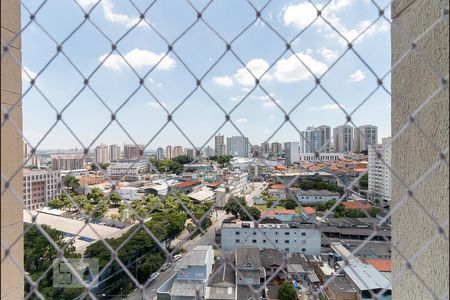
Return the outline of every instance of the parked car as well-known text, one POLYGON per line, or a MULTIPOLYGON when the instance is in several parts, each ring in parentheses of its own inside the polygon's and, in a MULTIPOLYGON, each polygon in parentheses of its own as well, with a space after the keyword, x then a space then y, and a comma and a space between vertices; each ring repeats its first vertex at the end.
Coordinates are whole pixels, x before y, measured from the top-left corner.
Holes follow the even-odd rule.
POLYGON ((160 273, 158 272, 154 272, 156 273, 153 273, 150 275, 149 282, 152 282, 153 281, 158 277, 160 273))
POLYGON ((161 271, 163 272, 169 268, 171 268, 169 267, 173 264, 172 263, 168 262, 166 263, 161 267, 161 271))
POLYGON ((182 255, 178 254, 174 256, 173 255, 173 260, 176 262, 177 261, 182 257, 180 256, 182 255))

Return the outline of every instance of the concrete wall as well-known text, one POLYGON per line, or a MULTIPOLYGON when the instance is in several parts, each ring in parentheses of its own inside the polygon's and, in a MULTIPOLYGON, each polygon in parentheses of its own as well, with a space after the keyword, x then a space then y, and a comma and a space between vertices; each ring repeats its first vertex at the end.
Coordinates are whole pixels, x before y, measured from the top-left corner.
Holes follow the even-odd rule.
MULTIPOLYGON (((14 190, 20 201, 22 197, 22 171, 21 169, 10 183, 10 187, 5 191, 5 181, 1 179, 1 188, 2 192, 1 201, 1 242, 9 246, 14 243, 10 250, 10 256, 4 260, 5 252, 2 244, 1 251, 1 299, 23 299, 23 274, 9 257, 13 256, 23 267, 23 242, 21 235, 23 231, 22 214, 22 204, 16 200, 11 190, 14 190)), ((2 42, 1 75, 1 123, 5 119, 4 111, 12 110, 7 117, 22 131, 22 107, 21 103, 12 109, 14 103, 20 99, 21 93, 21 68, 16 62, 12 55, 20 62, 21 58, 21 41, 19 36, 8 48, 8 53, 3 54, 5 50, 2 42)), ((2 177, 10 178, 22 164, 22 155, 23 143, 21 135, 16 131, 11 122, 7 122, 1 128, 1 171, 2 177)), ((12 40, 16 33, 20 31, 20 0, 1 0, 1 39, 7 43, 12 40)))
MULTIPOLYGON (((445 77, 448 77, 448 57, 449 53, 448 34, 448 14, 445 20, 436 25, 417 42, 417 48, 404 58, 392 72, 392 135, 393 137, 408 120, 408 116, 424 102, 441 84, 439 77, 432 71, 431 65, 445 77)), ((392 64, 396 63, 401 56, 411 47, 411 42, 426 30, 443 15, 443 11, 437 7, 448 7, 448 1, 412 0, 394 0, 392 4, 393 25, 392 30, 392 64), (409 34, 409 38, 400 30, 399 25, 409 34)), ((392 165, 397 174, 410 186, 421 176, 437 161, 439 154, 418 129, 412 126, 401 134, 392 146, 392 165)), ((436 226, 413 200, 409 199, 402 207, 392 214, 392 244, 409 260, 421 246, 436 234, 436 226)), ((439 298, 448 291, 449 271, 449 244, 442 236, 412 263, 413 270, 420 276, 431 291, 439 298)), ((449 170, 447 165, 441 164, 424 183, 420 184, 413 192, 414 196, 441 225, 449 216, 449 170)), ((434 142, 441 151, 448 150, 449 140, 449 121, 448 82, 447 89, 436 96, 416 115, 415 122, 434 142)), ((404 277, 393 286, 393 299, 432 299, 432 296, 412 272, 408 271, 404 277)), ((393 184, 391 210, 403 197, 406 191, 399 180, 392 176, 393 184)), ((401 255, 393 247, 392 251, 393 269, 393 277, 397 277, 405 266, 405 262, 401 255)), ((443 229, 448 238, 448 224, 443 229)), ((446 160, 450 159, 447 153, 446 160)))

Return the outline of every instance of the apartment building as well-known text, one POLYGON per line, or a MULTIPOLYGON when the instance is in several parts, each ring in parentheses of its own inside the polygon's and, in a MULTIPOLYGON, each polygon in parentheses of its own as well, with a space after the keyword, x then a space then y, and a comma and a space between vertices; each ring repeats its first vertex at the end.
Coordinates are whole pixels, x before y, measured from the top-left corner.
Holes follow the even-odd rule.
POLYGON ((257 247, 260 249, 275 249, 284 252, 302 253, 306 255, 320 255, 321 239, 321 233, 310 224, 296 222, 279 224, 272 224, 268 223, 262 224, 257 224, 252 221, 240 221, 233 223, 223 223, 219 234, 222 251, 235 251, 236 247, 249 246, 257 247))
POLYGON ((126 180, 134 181, 140 179, 140 175, 148 170, 148 162, 144 160, 137 161, 133 160, 126 161, 125 160, 117 162, 113 162, 108 166, 106 174, 112 179, 120 179, 124 178, 126 180))
POLYGON ((370 145, 374 145, 378 144, 378 129, 376 126, 372 125, 364 125, 357 128, 359 129, 354 131, 353 152, 358 153, 362 151, 368 151, 368 146, 370 145))
POLYGON ((248 137, 238 136, 227 137, 227 153, 235 157, 249 157, 249 144, 248 137))
POLYGON ((172 159, 172 146, 168 145, 169 146, 166 146, 165 154, 165 158, 168 159, 172 159))
POLYGON ((163 148, 159 147, 156 152, 156 158, 159 160, 163 160, 164 158, 164 152, 163 148))
POLYGON ((41 166, 41 159, 35 155, 32 155, 31 152, 31 147, 28 143, 24 142, 23 145, 23 162, 25 165, 26 166, 35 166, 38 168, 42 167, 41 166))
POLYGON ((123 146, 123 159, 127 160, 136 159, 140 158, 142 155, 141 156, 141 151, 144 151, 144 145, 126 144, 124 145, 123 146))
POLYGON ((299 161, 299 143, 297 142, 286 142, 284 145, 284 149, 285 149, 284 153, 285 165, 287 166, 292 165, 297 162, 299 161))
POLYGON ((62 188, 60 186, 61 179, 61 175, 60 171, 52 171, 36 169, 33 170, 29 169, 23 169, 23 198, 24 204, 28 209, 32 210, 36 210, 44 207, 47 202, 56 198, 62 192, 62 188))
POLYGON ((215 154, 216 156, 225 155, 226 153, 226 148, 224 140, 224 136, 219 134, 216 136, 215 137, 215 154))
POLYGON ((324 125, 317 127, 311 126, 313 127, 307 127, 305 131, 302 131, 300 138, 300 153, 309 153, 322 152, 327 153, 331 152, 331 127, 324 125))
POLYGON ((103 144, 101 144, 94 149, 94 161, 98 163, 108 163, 110 162, 109 147, 103 144))
POLYGON ((115 161, 119 161, 121 158, 121 148, 119 145, 115 144, 109 146, 109 156, 110 162, 115 161))
POLYGON ((172 155, 171 158, 173 158, 183 155, 183 150, 182 146, 174 146, 172 151, 172 155))
POLYGON ((344 159, 344 153, 317 153, 318 155, 314 153, 300 153, 299 160, 302 161, 311 162, 332 161, 336 161, 344 159))
POLYGON ((278 142, 273 142, 275 143, 271 143, 271 152, 277 155, 281 155, 283 151, 283 149, 282 144, 278 142))
POLYGON ((333 129, 333 151, 335 152, 346 153, 352 151, 353 147, 352 148, 353 142, 353 127, 352 127, 348 125, 343 125, 337 127, 333 129))
POLYGON ((52 163, 52 169, 55 170, 75 170, 84 169, 85 165, 85 155, 83 154, 59 154, 55 155, 50 155, 52 163))
POLYGON ((378 202, 385 206, 389 206, 391 198, 391 176, 389 168, 387 166, 391 166, 391 149, 390 142, 390 138, 383 138, 382 143, 373 146, 369 146, 368 155, 368 196, 370 200, 378 202), (377 152, 381 153, 381 160, 377 158, 377 152))

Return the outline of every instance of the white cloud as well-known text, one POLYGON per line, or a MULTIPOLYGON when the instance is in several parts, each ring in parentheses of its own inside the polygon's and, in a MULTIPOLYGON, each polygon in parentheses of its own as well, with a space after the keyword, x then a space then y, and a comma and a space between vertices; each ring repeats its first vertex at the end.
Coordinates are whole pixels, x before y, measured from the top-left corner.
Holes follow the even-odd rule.
POLYGON ((242 96, 234 96, 230 97, 230 99, 232 102, 236 102, 242 99, 244 97, 242 96))
POLYGON ((349 81, 352 82, 356 82, 361 81, 365 79, 365 72, 359 69, 354 72, 354 73, 349 76, 350 77, 349 81))
POLYGON ((218 77, 213 77, 213 81, 218 85, 222 86, 227 87, 233 86, 233 80, 228 76, 220 76, 218 77))
POLYGON ((163 107, 168 108, 168 104, 163 101, 161 101, 160 100, 161 106, 158 102, 154 101, 147 103, 153 108, 158 109, 162 109, 161 104, 163 107))
POLYGON ((329 104, 325 104, 319 107, 310 107, 311 110, 321 111, 326 110, 335 110, 339 109, 339 105, 341 108, 344 108, 344 105, 340 104, 341 105, 335 104, 337 103, 331 103, 329 104))
POLYGON ((28 82, 32 79, 34 79, 35 78, 37 74, 33 71, 27 67, 25 66, 23 66, 21 73, 22 80, 28 82))
POLYGON ((244 86, 250 87, 255 85, 255 78, 251 75, 253 74, 256 78, 260 78, 264 73, 262 80, 270 80, 274 77, 268 73, 269 72, 265 73, 268 68, 269 68, 269 64, 263 59, 251 59, 246 65, 247 68, 242 68, 237 70, 233 77, 238 83, 244 86), (248 71, 250 69, 251 73, 248 71))
MULTIPOLYGON (((101 7, 105 18, 107 20, 114 23, 118 23, 126 26, 127 27, 131 27, 135 25, 135 24, 139 22, 139 17, 135 16, 130 16, 126 14, 113 12, 114 6, 110 0, 102 0, 98 5, 98 7, 101 7)), ((98 0, 77 0, 78 2, 85 10, 89 10, 92 6, 98 2, 98 0)), ((143 21, 138 24, 139 27, 144 26, 148 25, 143 21)))
POLYGON ((245 118, 239 118, 241 119, 237 119, 236 122, 237 123, 246 123, 248 120, 245 118))
POLYGON ((327 66, 323 63, 314 59, 310 56, 306 54, 300 53, 296 53, 297 57, 293 55, 286 59, 281 59, 276 63, 274 75, 279 81, 287 83, 296 81, 305 80, 311 77, 310 71, 300 62, 298 58, 300 58, 303 62, 316 76, 320 76, 322 74, 327 70, 327 66))
MULTIPOLYGON (((150 51, 138 49, 136 48, 125 54, 124 57, 133 68, 137 68, 145 66, 152 66, 159 62, 163 57, 165 58, 157 65, 157 69, 162 70, 169 70, 175 68, 175 60, 169 56, 164 57, 165 54, 164 53, 156 54, 150 51)), ((119 71, 127 65, 123 58, 118 54, 111 54, 104 63, 104 66, 113 70, 119 71)), ((99 61, 103 61, 108 54, 104 54, 99 57, 99 61)))
MULTIPOLYGON (((310 2, 304 2, 294 5, 290 5, 282 9, 281 16, 282 21, 285 26, 292 26, 300 30, 304 29, 307 26, 313 21, 312 25, 320 35, 322 33, 326 38, 335 39, 342 45, 346 45, 347 42, 338 34, 321 18, 317 18, 317 10, 310 2)), ((332 1, 324 8, 324 4, 316 4, 317 9, 322 10, 322 16, 340 32, 347 40, 351 41, 367 28, 372 23, 368 20, 365 20, 350 28, 344 25, 338 15, 340 11, 351 6, 354 0, 335 0, 337 1, 332 1)), ((387 31, 389 29, 389 25, 385 20, 381 20, 373 25, 358 38, 356 42, 360 42, 365 38, 373 35, 379 32, 387 31)))
POLYGON ((317 52, 321 54, 325 60, 330 61, 331 61, 335 60, 338 56, 338 54, 334 51, 325 47, 323 47, 317 50, 317 52))
POLYGON ((265 107, 271 108, 276 106, 277 105, 273 102, 275 101, 278 105, 281 105, 281 100, 277 99, 274 99, 274 101, 271 100, 265 101, 263 101, 262 105, 265 107))

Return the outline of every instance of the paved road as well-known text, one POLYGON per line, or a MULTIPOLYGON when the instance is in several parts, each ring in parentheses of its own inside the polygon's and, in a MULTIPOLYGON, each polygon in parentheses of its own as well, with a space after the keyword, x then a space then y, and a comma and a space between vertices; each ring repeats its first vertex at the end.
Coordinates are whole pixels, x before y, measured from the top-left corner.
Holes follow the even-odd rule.
MULTIPOLYGON (((188 252, 198 245, 211 245, 211 241, 214 241, 215 235, 215 230, 219 228, 222 222, 226 215, 224 211, 217 211, 217 219, 215 211, 213 214, 212 221, 213 223, 203 235, 199 235, 192 240, 187 241, 182 247, 188 252)), ((136 291, 131 294, 125 298, 115 297, 114 300, 119 299, 141 300, 143 299, 152 300, 156 299, 157 294, 156 289, 158 288, 172 276, 176 273, 176 262, 171 267, 164 272, 160 272, 160 274, 158 278, 148 285, 148 287, 145 291, 145 298, 136 291)), ((180 261, 184 258, 182 257, 180 261)))
POLYGON ((251 182, 253 183, 248 183, 247 186, 249 186, 252 188, 251 192, 247 195, 246 196, 247 205, 251 207, 254 203, 254 201, 253 197, 256 196, 260 196, 265 187, 265 184, 261 182, 251 182))

